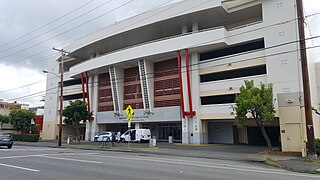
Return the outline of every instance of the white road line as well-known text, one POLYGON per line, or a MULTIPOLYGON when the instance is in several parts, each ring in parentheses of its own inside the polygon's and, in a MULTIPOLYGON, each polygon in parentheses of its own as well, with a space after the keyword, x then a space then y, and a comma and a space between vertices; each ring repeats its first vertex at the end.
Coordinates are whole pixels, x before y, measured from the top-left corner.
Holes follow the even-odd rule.
POLYGON ((23 149, 0 149, 0 151, 11 151, 9 152, 14 151, 64 151, 67 149, 62 149, 54 148, 56 149, 48 148, 37 149, 39 148, 35 149, 37 148, 25 148, 23 149))
POLYGON ((55 156, 57 155, 62 156, 66 155, 70 156, 79 155, 95 155, 95 154, 97 155, 98 153, 71 153, 59 154, 54 153, 50 154, 42 154, 32 155, 28 155, 12 156, 0 157, 0 159, 9 159, 22 158, 35 157, 46 156, 55 155, 55 156))
POLYGON ((13 168, 24 170, 29 171, 36 172, 40 172, 40 170, 38 170, 27 168, 17 166, 6 164, 0 163, 0 166, 3 166, 13 168))
MULTIPOLYGON (((237 168, 246 169, 250 169, 261 170, 265 171, 267 169, 265 168, 256 167, 252 166, 236 165, 230 164, 214 163, 210 162, 196 161, 184 160, 178 159, 174 159, 175 162, 189 163, 192 164, 196 163, 204 165, 213 165, 224 166, 237 168)), ((166 162, 168 161, 172 161, 172 159, 166 158, 157 158, 153 157, 152 160, 157 160, 166 162)), ((151 158, 143 157, 139 157, 138 160, 145 160, 147 161, 151 158)), ((282 169, 271 169, 269 170, 283 172, 285 171, 282 169)), ((127 158, 120 158, 123 159, 128 159, 132 158, 132 160, 136 160, 138 159, 133 157, 129 157, 127 158)), ((91 155, 90 153, 89 156, 91 155)), ((100 156, 99 154, 98 156, 100 156)), ((109 157, 108 155, 107 157, 109 157)))
POLYGON ((176 159, 164 160, 152 158, 141 158, 121 157, 110 156, 98 155, 90 155, 88 156, 102 157, 118 159, 131 160, 140 160, 154 162, 166 163, 171 164, 175 164, 193 166, 204 167, 208 168, 223 169, 233 170, 240 171, 248 172, 261 173, 277 175, 284 175, 302 177, 315 178, 320 179, 320 176, 310 175, 306 174, 302 174, 286 172, 282 172, 276 171, 272 169, 268 170, 269 169, 257 170, 242 168, 231 167, 232 165, 227 166, 225 165, 220 165, 222 166, 216 165, 211 165, 205 164, 207 163, 201 164, 199 161, 198 163, 182 162, 176 159))
POLYGON ((0 159, 12 159, 19 158, 32 157, 41 156, 39 155, 21 155, 19 156, 14 156, 0 157, 0 159))
POLYGON ((81 162, 90 163, 97 164, 101 164, 102 162, 95 161, 91 161, 78 159, 63 158, 59 157, 45 156, 38 156, 41 157, 53 159, 63 160, 72 161, 81 162))

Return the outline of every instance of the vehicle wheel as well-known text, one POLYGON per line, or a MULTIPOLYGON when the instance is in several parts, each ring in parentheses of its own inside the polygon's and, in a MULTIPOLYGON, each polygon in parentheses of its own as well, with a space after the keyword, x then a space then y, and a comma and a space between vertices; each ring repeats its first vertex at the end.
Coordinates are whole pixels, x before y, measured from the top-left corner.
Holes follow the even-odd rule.
POLYGON ((124 143, 125 141, 124 137, 122 140, 121 138, 121 142, 124 143))
POLYGON ((7 146, 9 150, 10 149, 12 148, 12 145, 9 145, 7 146))

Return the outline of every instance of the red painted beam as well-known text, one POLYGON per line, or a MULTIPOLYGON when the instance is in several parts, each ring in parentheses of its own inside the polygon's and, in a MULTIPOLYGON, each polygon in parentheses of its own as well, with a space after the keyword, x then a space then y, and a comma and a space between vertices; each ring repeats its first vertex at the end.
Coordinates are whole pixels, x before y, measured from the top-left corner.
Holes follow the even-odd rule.
POLYGON ((83 102, 85 102, 85 94, 84 81, 84 77, 83 73, 81 73, 81 77, 82 87, 82 94, 83 102))
POLYGON ((189 62, 188 49, 185 49, 184 53, 185 51, 186 64, 186 68, 187 80, 188 96, 189 103, 190 113, 190 117, 193 118, 193 110, 192 103, 191 88, 190 75, 189 66, 189 62))
POLYGON ((181 61, 181 56, 180 51, 177 51, 178 68, 179 74, 180 90, 181 103, 182 111, 182 117, 185 118, 185 114, 184 101, 183 89, 182 76, 181 61))
POLYGON ((87 103, 88 108, 88 112, 91 112, 90 107, 89 91, 89 84, 88 86, 89 81, 88 72, 86 72, 86 91, 87 89, 86 93, 87 103))

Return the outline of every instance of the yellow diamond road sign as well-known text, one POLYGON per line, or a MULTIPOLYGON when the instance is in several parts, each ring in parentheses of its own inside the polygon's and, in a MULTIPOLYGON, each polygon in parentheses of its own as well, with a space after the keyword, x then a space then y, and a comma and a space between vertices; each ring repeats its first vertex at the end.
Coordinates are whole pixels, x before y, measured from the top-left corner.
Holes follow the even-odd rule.
POLYGON ((127 119, 127 121, 132 121, 132 117, 128 116, 127 119))
POLYGON ((134 110, 132 109, 131 105, 128 105, 125 111, 126 111, 126 113, 128 116, 129 117, 133 115, 134 114, 134 110))

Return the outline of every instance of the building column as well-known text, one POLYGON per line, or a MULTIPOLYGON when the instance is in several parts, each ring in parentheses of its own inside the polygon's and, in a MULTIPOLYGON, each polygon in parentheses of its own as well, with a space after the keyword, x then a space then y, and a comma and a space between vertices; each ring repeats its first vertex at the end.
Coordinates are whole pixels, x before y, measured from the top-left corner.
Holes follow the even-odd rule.
MULTIPOLYGON (((183 99, 182 103, 184 103, 184 112, 181 113, 188 112, 190 112, 190 107, 188 93, 187 71, 186 64, 186 56, 190 57, 189 56, 188 54, 185 54, 186 50, 181 53, 181 75, 182 87, 183 99)), ((192 119, 189 115, 185 115, 184 119, 182 116, 182 143, 185 144, 192 144, 194 143, 193 138, 194 140, 193 123, 193 117, 192 119)))
POLYGON ((95 120, 91 121, 91 141, 94 141, 94 137, 99 131, 99 124, 98 126, 97 121, 98 103, 98 89, 97 82, 99 82, 99 75, 95 75, 90 79, 92 79, 91 84, 91 95, 92 93, 91 100, 91 110, 93 111, 94 115, 94 119, 95 120))
MULTIPOLYGON (((182 143, 189 144, 199 144, 204 142, 204 138, 202 134, 202 125, 199 112, 200 112, 199 86, 199 73, 198 71, 199 55, 197 52, 193 52, 185 54, 189 52, 184 50, 181 60, 182 82, 182 91, 183 95, 184 111, 189 113, 182 119, 182 143), (188 87, 188 77, 188 72, 190 76, 190 87, 188 87), (186 56, 189 60, 189 72, 187 69, 187 61, 186 56), (191 91, 192 96, 188 95, 189 91, 191 91)), ((192 27, 192 32, 198 31, 198 24, 193 22, 192 27)), ((186 25, 182 29, 182 33, 186 33, 188 31, 186 25)))
POLYGON ((94 75, 89 77, 89 94, 90 106, 90 110, 93 111, 94 116, 92 121, 86 122, 86 127, 85 140, 88 141, 93 141, 94 139, 95 134, 97 134, 98 130, 99 130, 96 119, 96 114, 98 107, 97 98, 98 100, 98 87, 95 82, 98 82, 98 75, 94 75))
POLYGON ((142 123, 136 122, 135 121, 135 125, 134 128, 137 129, 141 129, 142 127, 142 123))
POLYGON ((199 77, 199 64, 198 66, 199 60, 199 54, 196 52, 192 52, 191 57, 191 65, 190 69, 191 81, 192 82, 191 85, 193 109, 196 113, 193 117, 192 122, 193 120, 193 133, 194 131, 193 138, 194 139, 193 142, 195 144, 200 144, 204 143, 204 136, 202 126, 202 122, 200 116, 200 106, 201 106, 199 90, 199 82, 200 84, 199 77))

